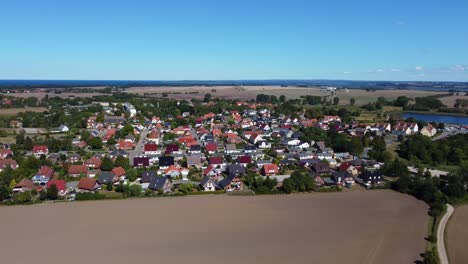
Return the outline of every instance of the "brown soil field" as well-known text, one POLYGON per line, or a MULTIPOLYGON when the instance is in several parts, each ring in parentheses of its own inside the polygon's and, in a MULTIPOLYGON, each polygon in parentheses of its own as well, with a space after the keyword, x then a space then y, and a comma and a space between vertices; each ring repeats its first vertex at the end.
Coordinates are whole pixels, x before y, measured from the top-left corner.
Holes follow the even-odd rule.
MULTIPOLYGON (((289 99, 294 99, 306 95, 324 96, 327 95, 318 88, 285 87, 275 86, 215 86, 211 87, 201 86, 194 86, 190 87, 138 87, 128 88, 126 91, 133 94, 146 95, 150 96, 161 97, 161 93, 169 93, 168 98, 180 100, 189 100, 193 98, 202 99, 206 93, 210 93, 214 98, 219 97, 230 99, 235 99, 246 100, 255 99, 258 94, 264 94, 280 96, 284 94, 289 99), (211 91, 216 89, 216 92, 211 91)), ((362 105, 376 101, 378 97, 382 96, 389 99, 395 99, 399 96, 416 97, 444 94, 444 92, 421 91, 411 90, 378 90, 374 92, 369 92, 365 90, 357 89, 350 89, 349 91, 339 90, 337 95, 340 99, 340 104, 344 105, 349 103, 351 98, 356 98, 356 105, 362 105)), ((444 98, 440 99, 449 106, 453 106, 456 98, 462 98, 463 95, 444 98)))
POLYGON ((11 93, 7 95, 9 96, 25 98, 32 97, 36 97, 40 100, 46 96, 47 94, 50 98, 54 97, 67 98, 72 98, 76 97, 81 98, 86 98, 96 96, 105 95, 107 94, 97 92, 95 93, 68 93, 64 92, 66 93, 55 94, 57 93, 11 93))
POLYGON ((446 233, 446 237, 448 252, 450 263, 455 264, 463 264, 468 262, 468 253, 466 244, 468 240, 468 206, 464 206, 460 207, 457 207, 448 224, 446 233))
POLYGON ((220 195, 105 201, 78 202, 7 207, 0 207, 1 216, 0 235, 0 255, 3 263, 155 263, 345 263, 349 264, 358 263, 412 263, 420 259, 419 254, 424 251, 428 220, 427 207, 424 203, 408 196, 389 191, 360 192, 274 196, 234 197, 220 195))
POLYGON ((7 116, 16 115, 21 112, 41 112, 48 111, 48 109, 44 107, 26 107, 24 108, 1 108, 0 111, 0 115, 7 116))

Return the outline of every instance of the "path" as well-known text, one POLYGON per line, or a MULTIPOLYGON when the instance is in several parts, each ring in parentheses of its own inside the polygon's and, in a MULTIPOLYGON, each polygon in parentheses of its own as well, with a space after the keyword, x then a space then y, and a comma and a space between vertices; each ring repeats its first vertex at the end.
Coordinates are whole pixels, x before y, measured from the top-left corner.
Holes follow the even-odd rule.
POLYGON ((438 227, 437 234, 437 247, 440 260, 440 264, 447 264, 449 263, 446 249, 445 244, 445 235, 444 237, 445 232, 445 228, 447 223, 454 211, 454 208, 449 204, 447 204, 447 210, 445 214, 441 220, 438 227))

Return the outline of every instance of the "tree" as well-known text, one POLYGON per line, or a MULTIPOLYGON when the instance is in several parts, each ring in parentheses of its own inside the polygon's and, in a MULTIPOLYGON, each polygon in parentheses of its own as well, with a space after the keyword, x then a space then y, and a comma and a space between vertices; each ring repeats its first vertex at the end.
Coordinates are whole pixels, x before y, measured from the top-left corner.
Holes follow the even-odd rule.
POLYGON ((350 98, 350 105, 354 106, 355 104, 355 100, 356 102, 355 98, 350 98))
POLYGON ((434 246, 430 249, 426 250, 426 251, 423 255, 424 260, 424 264, 439 264, 440 262, 439 256, 438 255, 437 250, 434 246))
POLYGON ((115 167, 122 167, 127 170, 127 168, 128 170, 130 166, 129 164, 129 160, 123 156, 118 156, 115 161, 114 163, 115 167))
POLYGON ((30 137, 26 137, 24 141, 23 148, 26 150, 31 150, 33 147, 33 142, 31 138, 30 137))
POLYGON ((15 179, 12 179, 9 184, 9 188, 12 189, 17 185, 17 183, 15 179))
POLYGON ((130 169, 126 170, 126 178, 130 181, 132 182, 136 180, 138 176, 136 170, 132 168, 128 168, 130 169))
POLYGON ((0 202, 2 202, 2 201, 10 198, 10 194, 11 192, 9 188, 3 185, 0 185, 0 202))
POLYGON ((111 159, 107 156, 102 159, 101 168, 102 171, 111 171, 114 167, 114 165, 111 159))
POLYGON ((282 104, 283 103, 286 101, 286 96, 284 95, 280 95, 279 100, 282 104))
POLYGON ((339 99, 340 101, 339 97, 334 97, 333 99, 333 103, 334 105, 338 105, 339 103, 339 99))
POLYGON ((210 93, 206 93, 208 94, 205 94, 204 98, 204 102, 206 102, 206 103, 211 101, 212 97, 210 93))
POLYGON ((141 186, 137 184, 132 184, 134 185, 130 185, 127 189, 126 187, 126 193, 128 197, 140 197, 142 194, 142 188, 141 186))
POLYGON ((51 184, 51 186, 47 188, 47 198, 51 200, 56 200, 58 197, 58 189, 56 185, 57 184, 51 184))
POLYGON ((288 194, 293 192, 296 187, 294 181, 290 178, 286 179, 283 182, 282 188, 285 193, 289 193, 288 194))
POLYGON ((88 143, 92 149, 102 149, 103 143, 100 137, 94 137, 90 139, 88 143))

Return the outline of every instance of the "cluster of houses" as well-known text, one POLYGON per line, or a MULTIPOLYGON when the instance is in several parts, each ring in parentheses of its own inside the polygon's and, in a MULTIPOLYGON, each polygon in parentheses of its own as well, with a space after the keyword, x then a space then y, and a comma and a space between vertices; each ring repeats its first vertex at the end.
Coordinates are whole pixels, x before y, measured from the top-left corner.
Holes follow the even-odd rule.
MULTIPOLYGON (((360 136, 372 131, 378 134, 397 134, 410 135, 418 132, 418 124, 412 123, 400 122, 393 126, 388 123, 376 124, 364 124, 357 122, 344 123, 339 116, 324 116, 321 120, 305 118, 301 113, 298 118, 275 114, 265 108, 257 109, 259 105, 248 103, 247 111, 227 111, 220 113, 209 113, 196 117, 193 125, 171 127, 171 121, 178 118, 190 118, 190 113, 162 118, 154 116, 140 123, 135 117, 138 113, 130 103, 123 105, 131 118, 106 114, 100 123, 94 115, 87 120, 87 128, 92 137, 100 137, 104 143, 115 137, 118 131, 130 122, 134 130, 127 136, 117 139, 116 144, 107 151, 96 153, 89 158, 84 158, 76 153, 50 153, 47 146, 37 145, 33 147, 31 154, 38 158, 43 156, 57 164, 65 164, 67 170, 66 181, 57 179, 57 175, 51 167, 43 166, 31 177, 24 179, 15 186, 14 192, 36 189, 41 190, 55 184, 62 195, 72 192, 92 192, 110 184, 140 184, 143 190, 170 192, 180 183, 191 182, 196 178, 201 189, 205 191, 223 190, 228 191, 237 191, 245 188, 241 177, 251 172, 261 177, 275 177, 280 182, 289 176, 291 170, 299 166, 308 169, 317 186, 351 186, 358 183, 368 187, 382 182, 381 165, 371 160, 355 157, 349 153, 337 153, 323 142, 306 142, 296 127, 316 127, 328 131, 332 126, 339 133, 347 133, 352 136, 360 136), (129 159, 129 164, 140 172, 136 181, 130 182, 123 167, 117 167, 109 171, 101 171, 102 160, 107 156, 114 160, 120 156, 129 159), (60 161, 61 154, 66 154, 66 162, 60 161), (170 140, 164 140, 168 134, 172 135, 170 140)), ((17 169, 18 165, 12 157, 13 153, 8 149, 0 149, 0 171, 7 166, 17 169)), ((78 148, 85 148, 89 143, 78 137, 71 142, 78 148)), ((422 128, 421 133, 433 134, 436 129, 430 126, 422 128)))

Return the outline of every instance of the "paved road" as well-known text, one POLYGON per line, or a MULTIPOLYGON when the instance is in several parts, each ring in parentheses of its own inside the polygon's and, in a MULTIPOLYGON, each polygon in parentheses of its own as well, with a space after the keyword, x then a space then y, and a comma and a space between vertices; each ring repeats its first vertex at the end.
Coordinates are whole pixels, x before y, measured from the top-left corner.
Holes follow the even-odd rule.
POLYGON ((130 165, 134 166, 133 165, 133 161, 134 157, 136 157, 144 153, 144 145, 147 137, 148 131, 148 129, 144 128, 141 133, 140 136, 139 140, 136 145, 134 150, 130 151, 129 152, 129 159, 130 165))
POLYGON ((444 237, 445 232, 445 228, 447 223, 454 211, 454 209, 451 205, 447 204, 447 210, 445 214, 441 220, 438 227, 437 234, 437 246, 438 252, 440 259, 440 263, 443 264, 447 264, 449 263, 446 249, 445 244, 445 235, 444 237))

